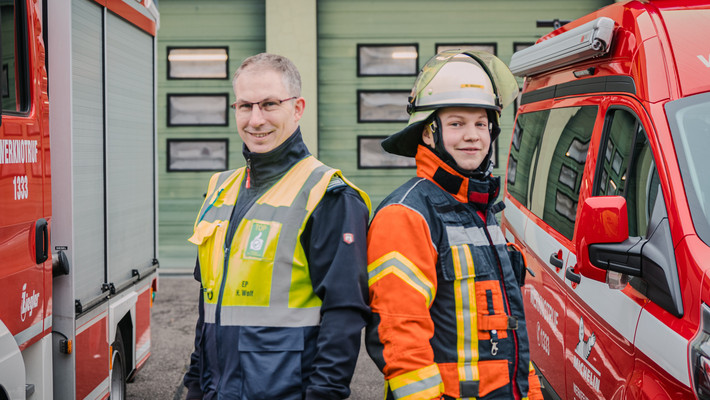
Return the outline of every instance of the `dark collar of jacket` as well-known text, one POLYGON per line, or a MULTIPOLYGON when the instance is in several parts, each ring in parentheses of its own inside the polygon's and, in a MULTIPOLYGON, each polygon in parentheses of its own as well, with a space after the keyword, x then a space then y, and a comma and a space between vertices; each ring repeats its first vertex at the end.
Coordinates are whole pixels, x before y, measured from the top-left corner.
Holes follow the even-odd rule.
POLYGON ((452 195, 458 201, 464 203, 468 203, 480 210, 488 210, 498 196, 500 185, 500 178, 489 175, 485 178, 481 180, 465 177, 444 162, 429 148, 420 144, 415 157, 417 168, 417 176, 433 181, 439 187, 452 195))
POLYGON ((251 184, 255 186, 259 186, 265 183, 271 182, 281 177, 294 165, 299 161, 309 156, 310 152, 303 141, 299 126, 293 134, 280 145, 276 148, 266 153, 257 153, 249 151, 245 144, 243 147, 242 153, 247 163, 248 173, 250 174, 251 184))

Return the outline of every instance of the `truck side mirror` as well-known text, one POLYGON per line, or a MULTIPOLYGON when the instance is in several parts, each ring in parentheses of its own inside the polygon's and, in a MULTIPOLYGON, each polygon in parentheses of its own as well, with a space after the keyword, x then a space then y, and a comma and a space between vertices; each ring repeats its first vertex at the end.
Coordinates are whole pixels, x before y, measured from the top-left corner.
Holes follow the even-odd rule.
POLYGON ((623 275, 641 276, 639 237, 629 238, 628 216, 626 201, 622 196, 598 196, 587 198, 584 203, 577 225, 578 229, 575 238, 575 243, 577 251, 577 272, 588 278, 603 282, 612 283, 610 279, 617 281, 623 275), (609 275, 610 271, 617 273, 609 275))

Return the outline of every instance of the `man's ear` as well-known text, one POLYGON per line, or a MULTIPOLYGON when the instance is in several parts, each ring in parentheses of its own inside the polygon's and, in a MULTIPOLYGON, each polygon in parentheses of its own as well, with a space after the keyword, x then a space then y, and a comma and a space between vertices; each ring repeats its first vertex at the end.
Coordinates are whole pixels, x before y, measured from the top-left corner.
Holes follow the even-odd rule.
POLYGON ((300 97, 295 100, 295 112, 294 114, 296 122, 300 120, 303 115, 305 108, 305 99, 302 97, 300 97))

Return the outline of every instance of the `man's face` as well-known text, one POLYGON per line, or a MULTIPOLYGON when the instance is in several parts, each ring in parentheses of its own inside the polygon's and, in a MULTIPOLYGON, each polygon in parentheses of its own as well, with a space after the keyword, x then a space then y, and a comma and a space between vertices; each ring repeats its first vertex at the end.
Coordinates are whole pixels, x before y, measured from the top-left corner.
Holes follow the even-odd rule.
POLYGON ((273 70, 265 69, 247 69, 238 76, 233 86, 236 97, 235 108, 235 116, 239 135, 251 152, 264 153, 271 151, 283 143, 296 129, 305 107, 305 101, 302 97, 295 98, 289 93, 283 83, 281 73, 273 70), (249 104, 258 102, 261 104, 249 104))

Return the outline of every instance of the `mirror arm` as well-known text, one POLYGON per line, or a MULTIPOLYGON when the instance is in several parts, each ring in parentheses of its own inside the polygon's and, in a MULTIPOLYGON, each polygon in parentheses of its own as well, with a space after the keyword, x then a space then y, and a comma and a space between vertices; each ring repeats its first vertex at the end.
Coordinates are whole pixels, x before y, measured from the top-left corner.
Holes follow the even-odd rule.
POLYGON ((602 243, 589 245, 589 258, 591 263, 596 267, 609 271, 613 271, 632 276, 641 276, 641 249, 645 241, 638 237, 631 237, 620 243, 602 243))

